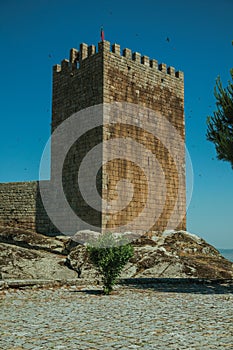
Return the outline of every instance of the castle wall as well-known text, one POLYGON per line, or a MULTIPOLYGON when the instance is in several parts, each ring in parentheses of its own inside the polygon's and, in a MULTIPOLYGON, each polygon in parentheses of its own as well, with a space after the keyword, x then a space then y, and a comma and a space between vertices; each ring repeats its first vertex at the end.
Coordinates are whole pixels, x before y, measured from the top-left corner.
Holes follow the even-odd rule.
MULTIPOLYGON (((151 60, 146 56, 141 57, 139 53, 132 54, 131 50, 124 48, 122 56, 119 44, 111 47, 108 42, 102 43, 104 51, 104 102, 108 103, 115 102, 126 102, 144 107, 145 110, 141 109, 145 123, 140 125, 130 125, 137 116, 137 110, 132 105, 132 110, 127 113, 124 109, 118 116, 112 114, 111 120, 117 122, 116 126, 104 126, 104 140, 110 140, 114 138, 131 138, 144 147, 145 150, 150 150, 156 157, 162 170, 162 174, 154 174, 157 183, 153 183, 153 179, 146 178, 145 173, 141 170, 147 168, 151 176, 155 170, 155 164, 149 163, 147 152, 139 152, 137 166, 130 158, 130 151, 133 155, 133 150, 123 150, 129 156, 128 160, 119 159, 108 163, 104 166, 103 193, 103 198, 109 200, 116 201, 118 195, 116 189, 118 182, 123 179, 127 179, 134 187, 134 196, 125 209, 113 214, 103 214, 102 222, 103 228, 117 230, 118 225, 123 225, 125 231, 128 227, 140 233, 147 224, 146 221, 149 217, 154 217, 154 223, 149 231, 161 231, 168 228, 186 229, 186 223, 185 215, 186 209, 185 176, 185 162, 184 143, 179 146, 179 156, 181 160, 182 168, 177 169, 177 165, 166 145, 166 140, 174 137, 176 131, 184 141, 185 134, 184 125, 184 84, 182 72, 175 72, 174 67, 168 67, 164 64, 158 65, 157 61, 151 60), (156 130, 156 125, 153 114, 146 110, 148 107, 163 118, 167 118, 176 130, 172 132, 167 124, 162 125, 159 136, 156 130), (143 215, 141 220, 135 220, 142 212, 146 205, 150 205, 147 212, 147 219, 143 215), (148 204, 149 194, 153 194, 148 204), (166 179, 162 185, 162 177, 166 179)), ((111 148, 107 147, 104 150, 104 156, 110 156, 111 148)), ((170 139, 167 143, 171 144, 170 139)))
POLYGON ((32 182, 10 183, 0 183, 0 225, 7 226, 11 226, 22 227, 30 229, 34 229, 35 227, 36 206, 37 188, 37 181, 32 182))
MULTIPOLYGON (((15 227, 34 230, 41 233, 51 234, 59 231, 54 226, 50 221, 44 208, 41 199, 39 191, 39 187, 38 181, 33 181, 29 182, 25 182, 3 183, 0 184, 0 226, 6 226, 15 227)), ((49 181, 45 181, 43 182, 49 185, 49 181)))
POLYGON ((81 44, 79 52, 75 49, 70 49, 70 59, 64 59, 60 65, 55 65, 53 68, 53 89, 52 112, 52 133, 58 125, 74 113, 90 106, 96 105, 103 102, 103 77, 102 52, 97 53, 94 45, 88 47, 86 44, 81 44))
MULTIPOLYGON (((103 103, 103 65, 101 52, 96 53, 95 46, 88 46, 81 43, 79 52, 75 49, 71 49, 70 54, 70 60, 63 60, 60 65, 55 65, 53 73, 53 93, 52 116, 52 131, 54 131, 60 124, 74 113, 82 110, 86 113, 84 117, 88 117, 85 108, 103 103)), ((62 172, 63 180, 63 189, 70 206, 82 221, 101 228, 101 211, 95 210, 83 199, 78 184, 78 172, 80 164, 87 153, 97 145, 102 142, 103 135, 101 126, 88 131, 68 149, 62 172)), ((52 173, 51 180, 56 184, 58 171, 57 167, 59 158, 64 149, 64 145, 69 143, 71 135, 62 132, 57 142, 52 139, 52 163, 51 161, 52 173)), ((101 174, 99 174, 98 187, 99 192, 101 193, 101 174)), ((81 128, 81 124, 86 122, 86 119, 82 122, 77 121, 75 128, 81 128)), ((73 232, 85 228, 78 226, 71 229, 73 232)), ((88 183, 90 180, 88 172, 83 180, 88 183)), ((100 150, 98 155, 98 159, 102 159, 102 151, 100 150)), ((94 115, 89 118, 97 118, 94 115)), ((99 206, 101 210, 101 202, 99 206)), ((92 165, 90 162, 90 169, 92 165)))

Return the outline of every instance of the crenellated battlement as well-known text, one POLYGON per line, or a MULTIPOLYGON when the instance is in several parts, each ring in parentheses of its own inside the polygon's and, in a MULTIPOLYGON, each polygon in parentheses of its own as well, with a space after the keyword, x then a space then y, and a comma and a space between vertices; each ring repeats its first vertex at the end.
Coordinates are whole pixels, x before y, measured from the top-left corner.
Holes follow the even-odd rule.
POLYGON ((61 72, 61 71, 78 69, 82 65, 82 61, 96 54, 103 52, 109 52, 116 55, 120 56, 126 59, 131 60, 139 65, 143 65, 149 68, 163 72, 169 75, 177 78, 182 80, 184 79, 184 75, 182 71, 176 71, 174 67, 168 66, 164 63, 159 64, 157 60, 151 59, 147 56, 141 54, 137 52, 132 52, 132 50, 127 48, 121 49, 120 45, 115 43, 111 45, 110 42, 106 40, 98 43, 98 48, 94 45, 89 46, 85 43, 80 44, 79 50, 72 48, 70 51, 70 58, 62 60, 60 65, 58 64, 54 65, 53 70, 55 72, 61 72))

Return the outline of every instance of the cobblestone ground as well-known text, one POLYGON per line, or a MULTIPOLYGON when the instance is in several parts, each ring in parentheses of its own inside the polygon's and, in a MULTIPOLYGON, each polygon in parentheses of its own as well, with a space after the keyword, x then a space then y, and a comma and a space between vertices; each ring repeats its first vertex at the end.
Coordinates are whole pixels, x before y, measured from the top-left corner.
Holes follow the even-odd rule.
POLYGON ((63 349, 67 350, 122 349, 202 349, 233 349, 233 314, 232 307, 233 295, 229 293, 203 292, 162 290, 148 288, 117 286, 115 292, 109 296, 105 296, 99 293, 96 287, 88 286, 84 287, 66 287, 30 290, 9 290, 0 292, 0 350, 16 350, 63 349))

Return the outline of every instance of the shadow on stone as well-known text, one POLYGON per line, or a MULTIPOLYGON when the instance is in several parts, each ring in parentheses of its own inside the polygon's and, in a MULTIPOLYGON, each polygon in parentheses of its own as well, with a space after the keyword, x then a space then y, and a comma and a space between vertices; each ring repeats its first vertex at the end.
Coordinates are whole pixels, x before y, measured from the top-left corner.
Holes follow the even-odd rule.
POLYGON ((93 289, 89 289, 91 290, 85 289, 81 290, 69 291, 71 293, 84 293, 90 295, 104 295, 103 290, 97 289, 99 290, 93 289))
POLYGON ((153 290, 157 292, 174 293, 182 293, 205 294, 233 294, 233 279, 207 279, 185 278, 136 278, 138 279, 131 278, 126 279, 122 279, 120 282, 121 285, 126 285, 132 287, 136 289, 153 290))

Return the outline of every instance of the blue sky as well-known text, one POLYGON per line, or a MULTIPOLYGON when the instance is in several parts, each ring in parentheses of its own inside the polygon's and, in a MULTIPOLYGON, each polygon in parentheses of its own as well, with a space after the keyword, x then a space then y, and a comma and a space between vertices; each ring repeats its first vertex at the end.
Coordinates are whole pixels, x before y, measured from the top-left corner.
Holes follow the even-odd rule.
POLYGON ((39 165, 44 146, 50 134, 51 108, 52 66, 68 56, 70 47, 78 48, 80 43, 98 44, 100 28, 104 24, 106 40, 120 44, 122 49, 127 47, 185 72, 185 97, 186 143, 191 157, 194 173, 194 186, 192 200, 187 213, 187 229, 191 232, 199 235, 219 248, 233 248, 233 217, 232 210, 233 188, 233 171, 228 163, 216 160, 215 146, 205 140, 206 118, 215 110, 215 101, 213 91, 216 77, 220 75, 225 86, 230 77, 229 71, 233 66, 233 24, 232 20, 233 0, 197 0, 193 1, 171 0, 164 2, 155 0, 133 1, 95 1, 25 0, 0 0, 1 70, 1 116, 0 159, 1 165, 0 182, 35 180, 39 178, 39 165))

